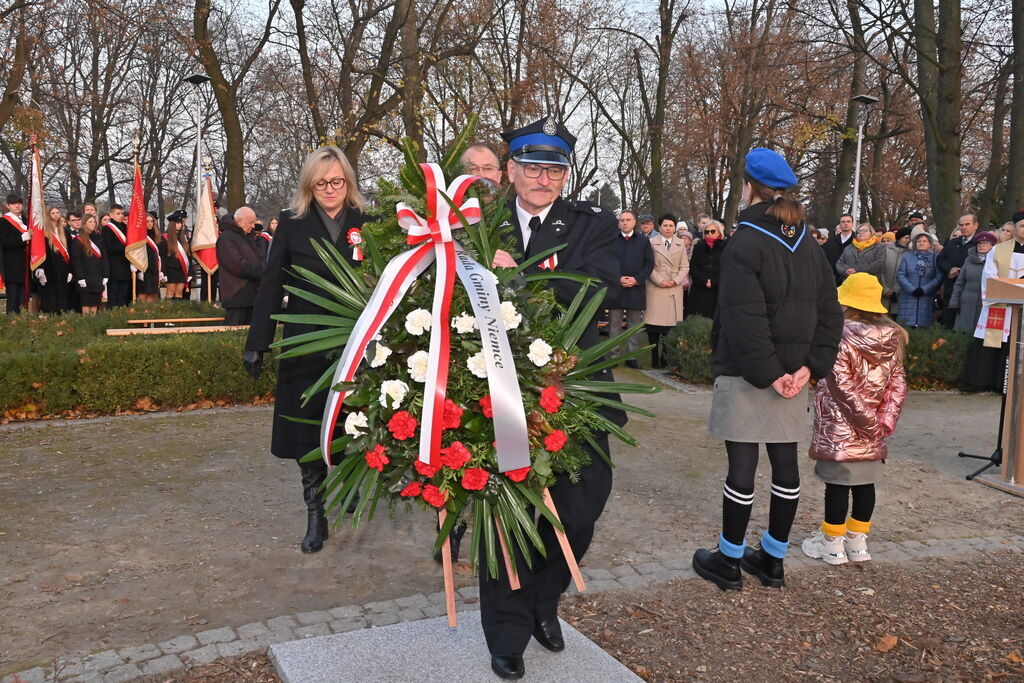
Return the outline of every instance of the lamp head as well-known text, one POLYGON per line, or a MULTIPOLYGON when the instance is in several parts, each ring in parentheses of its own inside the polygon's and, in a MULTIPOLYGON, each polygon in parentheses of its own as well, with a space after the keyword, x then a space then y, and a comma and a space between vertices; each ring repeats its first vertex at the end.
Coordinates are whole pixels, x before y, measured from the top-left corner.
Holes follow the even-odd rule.
POLYGON ((195 86, 201 85, 211 80, 208 76, 199 73, 195 73, 190 75, 183 78, 182 80, 195 86))
POLYGON ((862 104, 866 106, 870 106, 878 102, 879 98, 866 94, 861 94, 854 96, 851 100, 862 104))

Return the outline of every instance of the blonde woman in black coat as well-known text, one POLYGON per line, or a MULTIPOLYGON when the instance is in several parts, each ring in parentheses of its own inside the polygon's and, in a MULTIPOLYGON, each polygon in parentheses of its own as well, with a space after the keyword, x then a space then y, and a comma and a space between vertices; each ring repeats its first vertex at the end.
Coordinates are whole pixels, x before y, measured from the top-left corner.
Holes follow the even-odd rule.
MULTIPOLYGON (((300 297, 290 296, 286 307, 281 307, 287 284, 330 298, 328 294, 290 274, 295 267, 302 267, 330 280, 332 276, 314 249, 313 242, 326 238, 357 268, 360 262, 351 260, 352 250, 346 246, 349 229, 363 227, 365 201, 359 189, 352 166, 337 146, 324 146, 309 154, 300 173, 298 187, 287 210, 282 211, 257 295, 244 354, 245 367, 255 379, 259 377, 263 358, 274 338, 276 323, 270 316, 283 312, 290 314, 326 314, 330 312, 300 297)), ((327 393, 321 392, 303 407, 301 395, 320 378, 332 362, 324 352, 280 360, 277 383, 271 451, 277 457, 297 460, 319 446, 319 425, 294 422, 289 417, 320 421, 322 417, 327 393)), ((318 552, 329 535, 320 486, 326 478, 327 468, 323 460, 308 463, 299 462, 308 520, 307 532, 301 544, 302 552, 318 552)), ((320 329, 312 325, 284 323, 284 337, 291 337, 320 329)))

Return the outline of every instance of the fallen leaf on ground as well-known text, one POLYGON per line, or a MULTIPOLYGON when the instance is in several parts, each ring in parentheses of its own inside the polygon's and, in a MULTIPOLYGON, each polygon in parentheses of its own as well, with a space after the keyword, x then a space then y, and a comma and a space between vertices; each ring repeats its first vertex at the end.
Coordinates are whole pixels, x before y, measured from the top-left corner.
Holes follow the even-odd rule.
POLYGON ((876 639, 874 645, 874 649, 882 653, 886 653, 892 650, 898 644, 898 638, 893 635, 886 635, 876 639))

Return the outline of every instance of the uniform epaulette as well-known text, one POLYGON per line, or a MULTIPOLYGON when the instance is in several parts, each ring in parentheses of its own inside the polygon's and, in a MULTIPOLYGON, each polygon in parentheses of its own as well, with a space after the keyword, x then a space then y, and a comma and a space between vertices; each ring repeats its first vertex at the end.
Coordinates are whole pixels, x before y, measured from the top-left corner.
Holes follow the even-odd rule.
POLYGON ((592 202, 581 200, 577 200, 568 202, 570 208, 583 213, 594 214, 600 214, 605 209, 592 202))

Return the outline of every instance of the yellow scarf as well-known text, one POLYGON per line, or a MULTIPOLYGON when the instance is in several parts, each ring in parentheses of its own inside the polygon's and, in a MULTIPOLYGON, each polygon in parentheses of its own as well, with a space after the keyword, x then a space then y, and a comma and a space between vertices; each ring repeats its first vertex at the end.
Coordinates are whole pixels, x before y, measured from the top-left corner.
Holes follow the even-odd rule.
POLYGON ((874 235, 865 241, 860 241, 855 238, 853 240, 853 244, 858 250, 862 250, 879 242, 877 235, 874 235))

